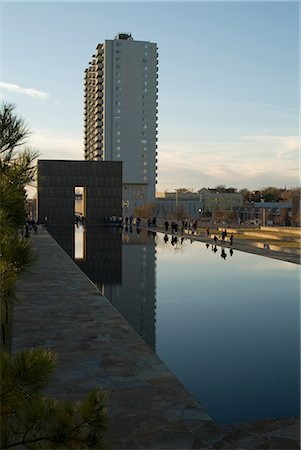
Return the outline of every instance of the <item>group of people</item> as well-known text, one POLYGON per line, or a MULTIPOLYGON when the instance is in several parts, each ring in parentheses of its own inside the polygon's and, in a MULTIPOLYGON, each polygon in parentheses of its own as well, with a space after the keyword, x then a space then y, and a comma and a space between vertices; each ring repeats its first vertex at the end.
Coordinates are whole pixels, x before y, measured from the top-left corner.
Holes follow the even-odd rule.
MULTIPOLYGON (((227 256, 227 254, 224 247, 221 247, 221 252, 220 256, 225 260, 227 256)), ((212 244, 211 249, 215 254, 218 251, 217 246, 212 244)), ((231 256, 232 256, 234 252, 232 246, 229 251, 230 255, 231 256)), ((209 248, 210 244, 208 243, 207 242, 206 247, 209 248)))
MULTIPOLYGON (((173 235, 171 237, 171 245, 173 246, 177 244, 178 242, 181 244, 183 244, 185 238, 184 237, 178 238, 177 236, 173 235)), ((224 247, 221 247, 221 252, 220 256, 225 260, 226 260, 227 254, 224 247)), ((218 250, 216 243, 211 245, 211 249, 215 254, 218 250)), ((164 239, 165 245, 168 241, 169 243, 169 238, 167 234, 164 235, 164 239)), ((230 256, 232 256, 234 252, 232 246, 229 251, 230 256)), ((206 246, 208 249, 210 246, 210 245, 207 241, 206 246)), ((190 239, 191 244, 195 241, 192 239, 190 239)))
MULTIPOLYGON (((197 233, 197 220, 191 221, 186 220, 182 220, 182 225, 181 230, 182 234, 183 234, 185 230, 189 231, 194 234, 197 233)), ((169 230, 169 226, 170 224, 172 234, 178 232, 179 226, 178 222, 174 221, 174 220, 169 224, 168 220, 166 218, 164 221, 164 226, 165 232, 168 232, 169 230)))
MULTIPOLYGON (((132 215, 124 218, 120 218, 119 224, 122 228, 124 225, 126 230, 134 225, 139 229, 142 221, 140 217, 135 217, 132 215)), ((182 220, 181 234, 188 233, 192 234, 196 234, 198 225, 197 220, 190 221, 186 220, 182 220)), ((179 229, 179 225, 177 221, 173 220, 170 222, 165 218, 163 223, 165 232, 166 233, 170 230, 172 234, 176 234, 179 229)), ((220 238, 222 243, 225 243, 228 235, 227 229, 224 229, 221 233, 219 237, 215 233, 213 237, 215 247, 220 238)), ((147 228, 157 228, 157 220, 155 216, 147 218, 147 228)), ((205 237, 210 240, 211 234, 209 227, 205 231, 205 237)), ((232 233, 229 237, 229 242, 232 247, 233 241, 234 237, 232 233)))
MULTIPOLYGON (((171 230, 172 234, 175 233, 177 233, 178 229, 178 223, 174 221, 172 221, 170 225, 171 225, 171 230)), ((167 219, 164 222, 164 227, 166 233, 169 229, 169 223, 167 219)))
MULTIPOLYGON (((224 229, 221 234, 221 239, 222 243, 224 243, 228 234, 226 229, 224 229)), ((232 233, 231 234, 229 238, 229 242, 231 246, 233 245, 233 241, 234 237, 232 233)), ((218 240, 218 238, 216 234, 215 234, 213 238, 215 245, 217 244, 218 240)), ((210 232, 209 228, 207 228, 206 233, 207 238, 211 237, 210 236, 210 232)))
POLYGON ((75 215, 75 223, 77 227, 82 226, 86 224, 86 217, 81 215, 75 215))
POLYGON ((156 228, 157 226, 157 220, 155 216, 152 218, 148 218, 147 223, 148 227, 152 227, 156 228))
MULTIPOLYGON (((129 217, 125 216, 124 222, 125 226, 131 226, 136 225, 138 228, 143 220, 138 216, 136 218, 132 215, 129 217)), ((155 216, 153 218, 149 218, 147 219, 147 223, 148 227, 156 227, 157 225, 157 220, 155 216)))
POLYGON ((21 230, 21 233, 24 238, 29 238, 30 236, 30 230, 33 230, 35 235, 36 235, 38 230, 38 226, 35 220, 26 220, 21 230))

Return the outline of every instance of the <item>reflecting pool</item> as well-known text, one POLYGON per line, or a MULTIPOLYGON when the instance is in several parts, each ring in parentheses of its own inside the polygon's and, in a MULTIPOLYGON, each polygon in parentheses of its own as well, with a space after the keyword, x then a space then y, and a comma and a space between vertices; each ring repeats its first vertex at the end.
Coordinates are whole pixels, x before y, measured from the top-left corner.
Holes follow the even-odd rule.
POLYGON ((226 248, 224 256, 220 247, 216 253, 213 247, 206 248, 204 243, 185 241, 172 247, 163 241, 162 236, 157 237, 157 323, 156 327, 157 353, 184 384, 207 409, 213 418, 222 423, 228 423, 273 417, 285 417, 299 414, 299 266, 293 264, 236 251, 231 256, 226 248))
MULTIPOLYGON (((76 252, 81 256, 76 261, 92 280, 184 385, 200 402, 218 423, 232 423, 267 418, 281 418, 299 414, 300 313, 299 306, 299 284, 300 266, 294 264, 236 251, 231 254, 228 248, 223 249, 195 241, 176 239, 161 234, 141 232, 135 229, 106 231, 98 229, 88 228, 85 235, 68 247, 74 258, 76 243, 85 240, 85 252, 76 252)), ((80 235, 80 229, 74 233, 80 235)))

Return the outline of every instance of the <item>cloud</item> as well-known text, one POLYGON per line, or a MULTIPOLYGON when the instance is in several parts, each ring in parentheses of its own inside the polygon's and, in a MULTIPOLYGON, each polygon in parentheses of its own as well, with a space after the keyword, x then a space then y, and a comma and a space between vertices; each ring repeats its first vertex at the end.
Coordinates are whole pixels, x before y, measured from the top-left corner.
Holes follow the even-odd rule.
MULTIPOLYGON (((30 147, 38 152, 38 159, 45 159, 82 160, 83 158, 83 145, 81 136, 67 135, 59 135, 49 130, 36 130, 30 137, 28 144, 30 147)), ((27 193, 30 198, 36 194, 36 186, 27 186, 27 193)))
POLYGON ((32 135, 30 139, 29 145, 33 148, 38 151, 40 159, 83 159, 83 141, 82 136, 71 135, 61 134, 59 135, 49 130, 36 130, 32 135))
POLYGON ((277 159, 286 158, 291 155, 297 153, 299 150, 299 137, 292 135, 286 136, 264 135, 260 135, 258 136, 245 136, 241 139, 248 141, 252 143, 261 144, 263 149, 266 148, 271 148, 274 150, 277 159))
POLYGON ((299 185, 298 136, 257 136, 234 136, 223 139, 209 138, 185 141, 164 141, 159 146, 158 158, 159 158, 158 190, 172 189, 180 186, 191 187, 198 189, 204 186, 214 186, 220 184, 242 188, 258 188, 269 185, 280 186, 286 185, 291 187, 299 185))
POLYGON ((29 88, 24 88, 16 84, 9 83, 3 82, 0 81, 0 88, 4 89, 5 90, 19 94, 23 94, 31 97, 46 100, 49 98, 49 94, 35 89, 29 88))

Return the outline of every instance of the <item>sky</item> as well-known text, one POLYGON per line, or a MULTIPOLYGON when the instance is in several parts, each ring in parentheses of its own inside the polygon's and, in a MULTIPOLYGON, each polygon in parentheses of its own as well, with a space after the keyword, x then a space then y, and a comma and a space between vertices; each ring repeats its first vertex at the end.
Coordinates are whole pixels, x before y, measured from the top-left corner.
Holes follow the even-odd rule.
POLYGON ((84 72, 98 43, 114 38, 118 32, 130 32, 135 40, 157 42, 159 54, 158 171, 158 192, 184 187, 195 190, 223 185, 239 188, 258 189, 268 186, 293 187, 300 185, 299 170, 299 42, 300 4, 293 1, 234 1, 203 1, 183 2, 175 1, 47 2, 40 2, 2 1, 0 5, 1 55, 0 92, 2 100, 15 103, 17 112, 28 122, 32 132, 27 145, 38 151, 41 159, 83 159, 83 89, 84 72))

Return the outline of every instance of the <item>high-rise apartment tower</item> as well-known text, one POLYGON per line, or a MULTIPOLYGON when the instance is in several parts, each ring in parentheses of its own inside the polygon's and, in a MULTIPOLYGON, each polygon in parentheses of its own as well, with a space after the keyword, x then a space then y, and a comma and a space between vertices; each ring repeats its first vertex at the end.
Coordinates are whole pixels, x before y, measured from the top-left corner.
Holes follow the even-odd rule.
POLYGON ((130 33, 120 33, 112 40, 107 40, 103 43, 98 45, 85 73, 84 104, 84 144, 85 160, 92 160, 123 161, 123 198, 124 214, 132 213, 135 207, 145 203, 154 201, 157 172, 157 129, 158 95, 158 53, 156 44, 144 41, 134 41, 130 33))

